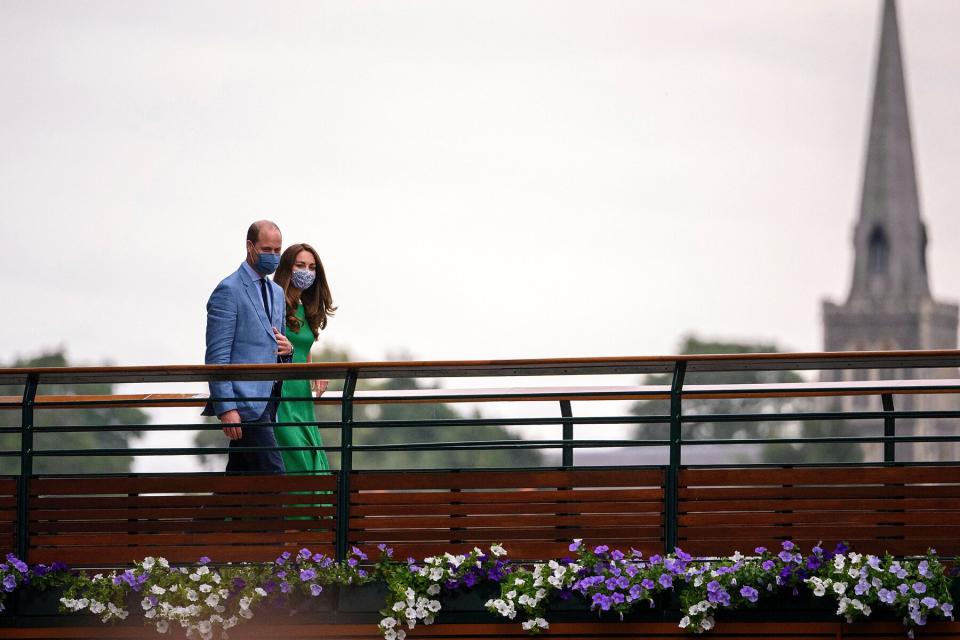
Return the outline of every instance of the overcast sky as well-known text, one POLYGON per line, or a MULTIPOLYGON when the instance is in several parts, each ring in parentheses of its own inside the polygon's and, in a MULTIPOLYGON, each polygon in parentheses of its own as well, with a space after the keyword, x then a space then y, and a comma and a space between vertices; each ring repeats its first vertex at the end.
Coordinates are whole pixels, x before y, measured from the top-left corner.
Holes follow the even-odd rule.
MULTIPOLYGON (((254 219, 268 217, 280 224, 285 243, 308 241, 320 250, 340 310, 321 339, 373 360, 404 349, 422 359, 636 355, 673 353, 681 334, 774 340, 793 351, 821 349, 820 300, 845 298, 852 264, 850 237, 858 205, 880 6, 879 0, 733 0, 481 2, 173 2, 1 0, 0 7, 0 209, 3 227, 1 361, 63 344, 82 363, 151 364, 198 363, 203 360, 205 303, 211 289, 243 260, 245 227, 254 219)), ((941 299, 960 299, 960 125, 960 1, 906 0, 899 7, 933 291, 941 299)))

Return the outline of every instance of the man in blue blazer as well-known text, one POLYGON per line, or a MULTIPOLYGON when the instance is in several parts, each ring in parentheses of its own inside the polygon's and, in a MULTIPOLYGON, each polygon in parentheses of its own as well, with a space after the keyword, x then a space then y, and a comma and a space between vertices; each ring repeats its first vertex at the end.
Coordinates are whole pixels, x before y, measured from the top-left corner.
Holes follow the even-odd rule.
MULTIPOLYGON (((247 236, 247 257, 237 270, 219 283, 207 302, 206 364, 270 364, 289 361, 294 348, 285 335, 285 299, 283 289, 265 277, 275 271, 279 263, 282 239, 281 232, 275 223, 264 220, 251 224, 247 236)), ((209 383, 211 399, 204 410, 203 415, 216 415, 222 423, 224 433, 230 440, 230 452, 226 469, 228 473, 245 472, 284 473, 281 454, 276 451, 235 451, 233 447, 277 447, 277 442, 271 426, 242 426, 275 422, 277 404, 274 399, 280 396, 279 382, 268 381, 213 381, 209 383)))

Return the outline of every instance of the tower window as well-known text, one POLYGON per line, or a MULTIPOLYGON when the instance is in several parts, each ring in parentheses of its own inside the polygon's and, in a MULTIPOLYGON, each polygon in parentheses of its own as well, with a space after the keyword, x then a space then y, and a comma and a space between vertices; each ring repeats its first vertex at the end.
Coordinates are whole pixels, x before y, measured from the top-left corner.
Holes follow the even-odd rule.
POLYGON ((868 239, 868 269, 870 274, 875 275, 886 275, 888 272, 889 258, 889 245, 886 234, 881 227, 878 226, 873 228, 868 239))

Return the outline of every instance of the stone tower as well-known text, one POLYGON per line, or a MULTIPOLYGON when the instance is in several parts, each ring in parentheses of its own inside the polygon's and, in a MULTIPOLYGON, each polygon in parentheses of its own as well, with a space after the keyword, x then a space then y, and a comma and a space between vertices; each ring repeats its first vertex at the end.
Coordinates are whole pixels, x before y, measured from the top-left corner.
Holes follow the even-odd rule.
MULTIPOLYGON (((921 217, 895 0, 884 0, 871 118, 859 214, 853 233, 854 257, 853 279, 846 303, 823 302, 824 346, 826 351, 957 348, 958 306, 935 301, 931 294, 926 263, 927 232, 921 217)), ((956 445, 901 444, 897 448, 897 459, 935 460, 958 454, 956 445)), ((901 397, 896 400, 897 410, 943 409, 949 397, 901 397)), ((911 430, 918 435, 943 433, 955 427, 933 421, 898 421, 898 432, 911 430)), ((923 378, 955 377, 955 371, 917 369, 897 374, 923 378)), ((846 398, 844 408, 879 408, 878 398, 846 398)), ((881 378, 879 371, 847 372, 848 378, 881 378)), ((835 373, 824 373, 824 379, 837 380, 835 373)))

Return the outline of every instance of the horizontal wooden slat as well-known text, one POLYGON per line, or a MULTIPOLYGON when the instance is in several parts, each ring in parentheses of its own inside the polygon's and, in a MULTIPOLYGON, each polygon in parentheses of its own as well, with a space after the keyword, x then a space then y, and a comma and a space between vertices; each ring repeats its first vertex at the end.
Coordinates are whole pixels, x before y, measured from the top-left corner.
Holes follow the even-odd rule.
POLYGON ((682 526, 679 531, 680 537, 686 539, 723 539, 742 540, 748 543, 759 537, 792 537, 819 538, 825 540, 841 540, 849 538, 866 539, 883 539, 906 538, 917 540, 953 539, 957 535, 949 528, 932 525, 923 525, 907 526, 903 525, 881 526, 870 524, 849 523, 832 525, 828 524, 783 526, 751 525, 749 538, 745 536, 743 527, 731 523, 724 525, 698 526, 682 526))
POLYGON ((938 484, 960 484, 960 467, 938 466, 911 466, 907 467, 861 467, 769 468, 682 469, 680 473, 680 485, 685 487, 710 485, 731 486, 784 484, 825 485, 902 484, 914 485, 923 483, 938 484))
POLYGON ((473 504, 399 505, 361 505, 351 506, 351 516, 418 515, 474 515, 497 514, 503 515, 540 513, 545 514, 621 514, 644 513, 660 514, 664 506, 659 502, 635 503, 624 502, 590 502, 576 503, 529 503, 473 504))
POLYGON ((501 528, 452 530, 446 529, 404 529, 379 531, 375 530, 359 530, 350 532, 350 541, 366 541, 370 542, 392 540, 405 541, 428 540, 465 540, 494 542, 512 540, 553 540, 569 542, 573 538, 581 538, 591 541, 601 538, 615 538, 624 540, 637 539, 658 539, 662 537, 662 528, 656 527, 625 526, 627 527, 597 527, 560 529, 540 528, 515 529, 501 528))
POLYGON ((920 498, 898 499, 830 499, 764 500, 750 499, 748 492, 739 500, 695 501, 680 501, 680 512, 726 511, 731 512, 788 511, 792 512, 807 511, 853 511, 857 512, 876 511, 923 511, 927 510, 948 511, 960 511, 960 499, 928 499, 920 498))
POLYGON ((133 535, 117 533, 35 535, 30 538, 31 546, 62 547, 81 546, 99 548, 111 546, 218 545, 255 544, 274 544, 278 545, 288 542, 307 542, 330 543, 334 541, 333 532, 291 532, 245 533, 229 532, 231 533, 201 534, 196 533, 182 534, 156 533, 133 535))
POLYGON ((514 527, 540 527, 626 525, 655 525, 661 522, 659 514, 642 514, 601 514, 556 516, 538 515, 511 515, 507 517, 495 516, 441 517, 413 516, 405 518, 388 516, 382 517, 350 518, 350 529, 419 528, 439 528, 514 527))
POLYGON ((720 513, 696 513, 679 515, 680 526, 695 525, 738 523, 742 525, 779 524, 794 526, 802 524, 847 522, 868 524, 899 523, 953 525, 960 524, 960 512, 890 512, 886 513, 868 512, 796 512, 783 514, 760 512, 720 513))
POLYGON ((741 486, 680 488, 679 493, 680 501, 705 501, 731 499, 742 500, 783 498, 788 499, 848 498, 853 499, 886 498, 960 498, 960 485, 920 485, 914 486, 892 485, 866 485, 862 486, 741 486))
POLYGON ((388 504, 392 505, 407 504, 413 505, 458 503, 467 504, 543 503, 610 501, 637 502, 662 501, 664 493, 662 488, 648 489, 578 489, 546 490, 542 489, 519 491, 502 490, 498 491, 367 491, 351 493, 351 505, 365 505, 388 504))
POLYGON ((260 493, 298 491, 323 491, 336 489, 335 473, 328 475, 304 476, 289 475, 245 476, 221 476, 217 475, 195 476, 145 476, 89 478, 53 478, 45 477, 33 479, 30 484, 30 495, 95 495, 138 494, 153 493, 157 494, 198 493, 260 493))
MULTIPOLYGON (((143 559, 144 555, 161 556, 175 563, 195 562, 202 556, 206 555, 216 562, 267 562, 275 560, 278 554, 276 545, 255 546, 251 545, 238 546, 160 546, 144 548, 132 547, 105 547, 93 555, 88 549, 80 547, 68 548, 45 547, 31 550, 30 561, 48 563, 59 560, 75 567, 131 564, 143 559), (145 549, 150 549, 148 554, 142 553, 145 549)), ((310 549, 314 552, 329 555, 334 552, 332 544, 310 549)), ((297 550, 291 546, 292 551, 297 550)))
POLYGON ((486 489, 499 488, 520 489, 540 487, 549 488, 598 486, 609 487, 662 486, 663 472, 658 469, 623 469, 619 470, 525 471, 495 472, 413 472, 359 473, 351 475, 351 489, 361 491, 368 490, 459 489, 486 489))
POLYGON ((67 510, 96 508, 103 509, 140 509, 160 517, 164 509, 178 507, 226 505, 243 506, 274 506, 284 504, 323 503, 335 501, 335 496, 330 493, 308 493, 262 494, 169 495, 129 496, 125 495, 107 496, 33 497, 29 502, 31 509, 63 509, 67 510))
MULTIPOLYGON (((237 508, 222 507, 200 508, 173 508, 157 510, 157 517, 176 518, 194 518, 201 519, 230 518, 241 519, 246 518, 321 517, 335 515, 334 507, 316 507, 308 505, 288 505, 284 507, 261 507, 257 506, 237 508)), ((148 517, 144 510, 100 509, 51 510, 45 509, 35 509, 30 511, 31 521, 54 520, 101 520, 136 519, 148 517)))
POLYGON ((311 518, 307 519, 291 518, 282 519, 248 520, 164 520, 90 521, 53 521, 31 522, 30 528, 32 533, 81 532, 120 532, 183 531, 209 532, 252 531, 317 530, 333 530, 335 521, 331 518, 311 518))

